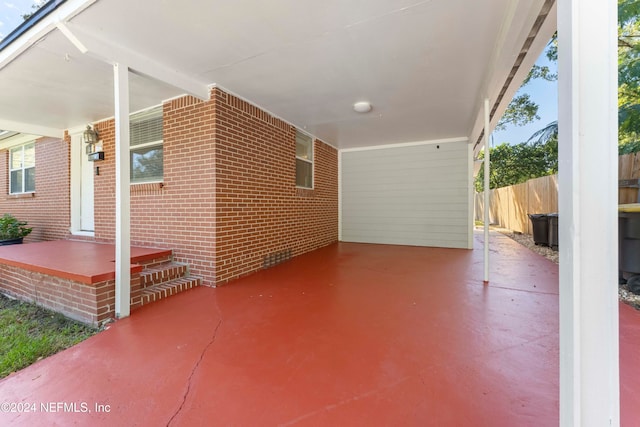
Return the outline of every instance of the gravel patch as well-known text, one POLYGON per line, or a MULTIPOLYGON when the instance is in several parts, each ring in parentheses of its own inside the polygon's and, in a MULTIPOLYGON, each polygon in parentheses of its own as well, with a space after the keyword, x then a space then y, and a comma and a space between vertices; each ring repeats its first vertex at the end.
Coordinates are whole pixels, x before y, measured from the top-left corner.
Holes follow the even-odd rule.
MULTIPOLYGON (((526 247, 532 251, 537 253, 557 264, 559 263, 559 252, 548 247, 544 246, 536 245, 533 240, 532 236, 503 229, 495 229, 515 241, 526 247)), ((634 293, 630 291, 626 284, 620 284, 618 287, 619 300, 628 304, 638 310, 640 310, 640 295, 634 293)))
POLYGON ((514 232, 507 230, 498 230, 503 234, 515 241, 528 248, 528 249, 541 255, 553 262, 559 265, 559 253, 558 251, 546 246, 536 245, 533 240, 532 236, 526 234, 514 232))
POLYGON ((626 284, 620 284, 619 287, 619 300, 624 302, 630 305, 636 309, 640 311, 640 295, 633 293, 627 288, 626 284))

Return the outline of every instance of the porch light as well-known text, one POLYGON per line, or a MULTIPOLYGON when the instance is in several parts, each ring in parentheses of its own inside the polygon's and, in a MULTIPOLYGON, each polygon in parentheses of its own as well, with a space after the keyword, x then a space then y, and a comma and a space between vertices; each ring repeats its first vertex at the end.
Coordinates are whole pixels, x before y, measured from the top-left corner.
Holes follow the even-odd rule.
MULTIPOLYGON (((99 161, 104 160, 104 153, 102 145, 102 141, 99 141, 99 136, 96 130, 91 127, 91 125, 87 125, 86 129, 82 135, 82 140, 86 143, 85 150, 89 161, 99 161)), ((98 170, 96 167, 96 175, 99 175, 98 170)))
POLYGON ((83 133, 83 141, 88 144, 94 144, 98 142, 98 132, 93 129, 92 129, 91 125, 87 125, 86 129, 83 133))
POLYGON ((370 103, 365 101, 361 101, 363 102, 356 102, 353 106, 353 108, 356 112, 361 113, 366 113, 371 111, 372 107, 370 103))

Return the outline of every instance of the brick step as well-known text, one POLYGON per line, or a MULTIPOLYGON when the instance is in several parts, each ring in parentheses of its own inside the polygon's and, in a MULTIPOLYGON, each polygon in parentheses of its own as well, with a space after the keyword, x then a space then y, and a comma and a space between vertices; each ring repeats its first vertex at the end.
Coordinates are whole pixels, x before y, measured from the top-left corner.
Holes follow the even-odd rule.
POLYGON ((171 262, 165 262, 154 266, 146 267, 140 274, 140 287, 144 289, 148 287, 168 282, 178 278, 185 277, 188 273, 188 266, 185 264, 169 261, 171 262))
POLYGON ((150 286, 143 289, 141 295, 141 306, 162 299, 201 285, 201 278, 190 276, 188 277, 183 277, 150 286))

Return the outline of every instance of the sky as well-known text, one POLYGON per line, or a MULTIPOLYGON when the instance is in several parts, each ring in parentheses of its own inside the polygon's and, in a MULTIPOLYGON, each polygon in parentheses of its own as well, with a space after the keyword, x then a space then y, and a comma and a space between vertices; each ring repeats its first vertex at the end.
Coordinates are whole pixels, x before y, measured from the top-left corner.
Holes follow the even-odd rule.
MULTIPOLYGON (((506 142, 512 144, 528 141, 531 135, 551 122, 557 119, 557 82, 549 82, 539 79, 531 82, 517 93, 529 93, 533 101, 540 105, 538 113, 540 119, 528 125, 520 127, 510 125, 505 131, 497 131, 493 133, 493 146, 506 142)), ((0 0, 0 40, 5 37, 24 20, 21 15, 33 11, 32 4, 42 5, 46 0, 0 0)), ((549 65, 554 73, 557 65, 549 62, 543 52, 537 62, 540 65, 549 65)))
POLYGON ((33 4, 37 4, 41 5, 46 1, 42 0, 38 1, 30 0, 0 0, 0 40, 5 37, 23 21, 22 15, 33 11, 32 6, 33 4))
MULTIPOLYGON (((521 142, 525 142, 537 131, 543 128, 553 121, 557 120, 558 114, 557 108, 558 104, 557 87, 557 81, 553 82, 549 82, 542 79, 536 79, 520 89, 517 94, 528 93, 533 101, 539 105, 538 116, 541 118, 523 127, 513 126, 509 126, 505 131, 494 131, 493 136, 493 142, 492 147, 505 142, 511 144, 517 144, 521 142)), ((539 65, 548 65, 552 73, 557 73, 557 64, 549 61, 543 51, 536 63, 539 65)))

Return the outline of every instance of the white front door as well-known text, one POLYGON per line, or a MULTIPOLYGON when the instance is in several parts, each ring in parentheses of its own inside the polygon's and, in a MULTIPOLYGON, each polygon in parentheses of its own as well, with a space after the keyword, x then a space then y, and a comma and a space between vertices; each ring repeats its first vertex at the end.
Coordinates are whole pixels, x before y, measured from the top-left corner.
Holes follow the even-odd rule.
POLYGON ((92 234, 94 231, 94 163, 89 161, 85 149, 85 145, 82 141, 82 132, 72 133, 71 142, 71 210, 72 234, 92 234))
POLYGON ((81 192, 80 197, 81 201, 80 208, 80 227, 81 231, 94 231, 94 164, 88 160, 88 157, 85 152, 84 144, 81 143, 81 171, 81 192))

